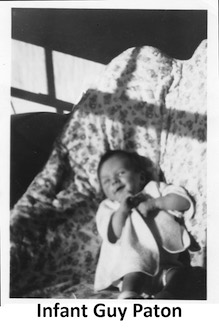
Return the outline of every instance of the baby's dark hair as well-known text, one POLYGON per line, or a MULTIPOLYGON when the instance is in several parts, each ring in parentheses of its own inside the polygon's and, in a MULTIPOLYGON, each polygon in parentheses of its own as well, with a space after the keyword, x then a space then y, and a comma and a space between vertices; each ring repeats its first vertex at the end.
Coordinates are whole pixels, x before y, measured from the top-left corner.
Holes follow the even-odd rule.
POLYGON ((129 160, 131 165, 136 172, 144 172, 146 181, 147 182, 150 180, 148 170, 147 172, 149 163, 147 165, 145 161, 146 159, 148 163, 149 161, 150 163, 150 168, 151 166, 151 161, 141 156, 135 152, 131 152, 124 150, 118 149, 116 150, 108 150, 101 158, 97 169, 97 173, 99 181, 100 181, 100 172, 103 165, 106 161, 112 157, 116 156, 120 156, 128 159, 129 160))

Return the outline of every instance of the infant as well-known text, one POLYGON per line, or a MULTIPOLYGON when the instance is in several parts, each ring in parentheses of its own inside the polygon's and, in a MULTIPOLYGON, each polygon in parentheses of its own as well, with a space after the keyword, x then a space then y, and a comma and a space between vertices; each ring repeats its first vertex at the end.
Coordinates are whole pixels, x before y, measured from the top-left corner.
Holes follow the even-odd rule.
POLYGON ((177 299, 177 285, 184 277, 185 265, 189 265, 188 254, 188 248, 190 244, 190 237, 183 224, 185 217, 192 218, 194 211, 194 206, 185 189, 164 183, 165 182, 150 181, 142 164, 140 157, 137 153, 133 153, 122 150, 110 150, 101 158, 98 168, 98 176, 102 190, 106 197, 100 204, 96 216, 97 229, 102 239, 101 249, 96 271, 94 287, 97 291, 106 289, 114 286, 120 289, 119 299, 141 299, 145 297, 154 297, 158 299, 177 299))

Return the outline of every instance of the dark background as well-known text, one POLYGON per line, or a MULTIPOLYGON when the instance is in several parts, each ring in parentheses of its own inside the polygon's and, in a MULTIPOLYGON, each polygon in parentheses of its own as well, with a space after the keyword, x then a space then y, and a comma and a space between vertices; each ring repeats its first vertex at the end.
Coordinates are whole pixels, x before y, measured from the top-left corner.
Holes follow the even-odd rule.
POLYGON ((134 46, 151 45, 159 48, 172 57, 180 59, 187 59, 191 57, 194 51, 202 40, 207 38, 207 10, 154 10, 100 9, 47 9, 17 8, 12 10, 12 38, 44 47, 105 64, 126 49, 134 46))
MULTIPOLYGON (((159 48, 172 57, 180 59, 189 59, 202 40, 207 38, 207 11, 192 10, 122 10, 114 9, 110 10, 94 9, 41 9, 17 8, 12 10, 12 38, 18 40, 44 47, 48 55, 53 50, 101 63, 106 64, 126 49, 136 46, 149 45, 159 48)), ((54 86, 51 61, 47 61, 47 74, 49 95, 37 95, 12 88, 12 96, 18 97, 35 102, 55 106, 58 113, 33 113, 21 114, 12 116, 11 125, 11 207, 21 197, 36 174, 41 170, 51 151, 53 143, 68 118, 68 115, 62 115, 62 107, 73 109, 71 105, 56 99, 54 91, 54 86)))

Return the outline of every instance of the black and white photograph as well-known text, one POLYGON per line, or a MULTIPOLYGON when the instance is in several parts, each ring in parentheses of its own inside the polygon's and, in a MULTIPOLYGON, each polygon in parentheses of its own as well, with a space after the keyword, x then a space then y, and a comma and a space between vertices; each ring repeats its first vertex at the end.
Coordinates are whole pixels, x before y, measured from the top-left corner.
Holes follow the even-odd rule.
POLYGON ((206 181, 207 87, 207 10, 201 10, 50 9, 40 8, 12 8, 11 153, 11 230, 10 297, 15 298, 67 298, 176 299, 206 299, 206 181))
MULTIPOLYGON (((39 1, 28 1, 10 6, 10 80, 8 105, 9 129, 9 150, 8 225, 4 222, 1 227, 2 245, 2 271, 1 281, 3 294, 0 304, 4 304, 7 292, 9 304, 39 302, 35 317, 56 318, 64 301, 76 306, 83 304, 72 317, 89 319, 89 303, 97 301, 94 310, 95 318, 110 317, 123 321, 133 305, 133 317, 148 316, 146 306, 164 307, 156 317, 174 317, 180 303, 187 304, 194 303, 201 304, 211 302, 212 294, 212 269, 217 273, 219 266, 214 255, 214 243, 209 232, 213 228, 211 205, 215 206, 216 193, 209 192, 209 159, 216 159, 218 137, 212 139, 213 115, 209 105, 214 103, 215 91, 208 88, 212 80, 211 60, 212 28, 210 24, 212 13, 210 5, 169 7, 133 6, 107 6, 107 1, 99 1, 99 6, 85 5, 86 1, 39 1), (109 307, 115 302, 124 306, 124 312, 109 307), (52 299, 55 303, 52 309, 42 307, 52 299), (215 155, 210 156, 214 145, 215 155), (8 238, 8 249, 4 246, 8 238), (215 140, 209 148, 209 141, 215 140), (8 226, 6 237, 4 230, 8 226)), ((62 312, 61 316, 70 316, 64 306, 62 312)), ((215 73, 219 66, 215 63, 215 73)))

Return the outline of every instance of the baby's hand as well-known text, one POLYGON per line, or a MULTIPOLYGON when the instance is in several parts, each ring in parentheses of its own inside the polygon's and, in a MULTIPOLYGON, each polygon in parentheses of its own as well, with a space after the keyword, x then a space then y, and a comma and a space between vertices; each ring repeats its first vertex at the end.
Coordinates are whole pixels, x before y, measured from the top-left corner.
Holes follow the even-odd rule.
POLYGON ((147 200, 140 203, 139 204, 137 207, 137 210, 141 213, 143 217, 146 217, 148 214, 148 212, 156 209, 155 203, 155 199, 151 198, 149 199, 147 199, 147 200))
POLYGON ((146 195, 142 193, 138 193, 137 195, 134 195, 130 197, 128 202, 129 202, 131 208, 136 208, 139 204, 147 199, 147 196, 146 195))
POLYGON ((133 206, 131 205, 130 200, 131 199, 133 195, 132 195, 128 192, 123 192, 125 193, 121 196, 120 203, 120 209, 121 211, 129 213, 133 206))

